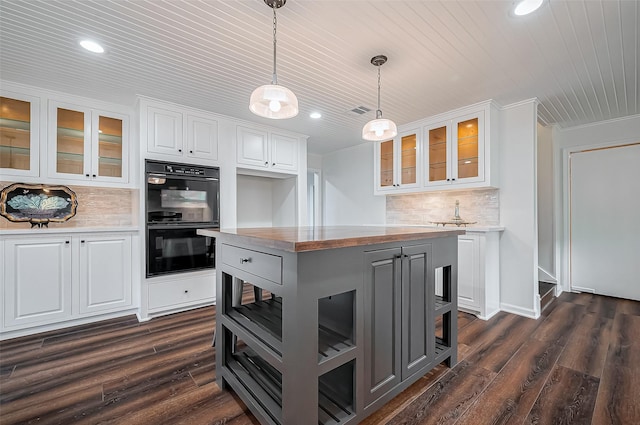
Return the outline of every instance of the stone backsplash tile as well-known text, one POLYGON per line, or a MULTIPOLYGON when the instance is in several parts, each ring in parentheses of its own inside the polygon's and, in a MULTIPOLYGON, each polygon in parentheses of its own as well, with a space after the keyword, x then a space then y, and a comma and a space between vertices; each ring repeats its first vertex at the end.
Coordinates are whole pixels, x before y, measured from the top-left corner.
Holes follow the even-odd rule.
MULTIPOLYGON (((74 217, 64 223, 50 223, 48 228, 64 228, 129 227, 137 224, 136 207, 139 194, 137 189, 76 186, 66 185, 77 194, 78 208, 74 217)), ((0 216, 0 229, 27 229, 32 226, 27 222, 14 223, 0 216)), ((4 188, 14 182, 0 182, 0 188, 4 188)))
POLYGON ((412 194, 390 195, 386 196, 386 224, 403 224, 422 225, 429 224, 433 221, 445 221, 454 217, 455 203, 457 199, 460 203, 459 214, 466 221, 475 221, 479 225, 500 225, 499 208, 499 189, 477 189, 476 190, 437 192, 428 192, 412 194))

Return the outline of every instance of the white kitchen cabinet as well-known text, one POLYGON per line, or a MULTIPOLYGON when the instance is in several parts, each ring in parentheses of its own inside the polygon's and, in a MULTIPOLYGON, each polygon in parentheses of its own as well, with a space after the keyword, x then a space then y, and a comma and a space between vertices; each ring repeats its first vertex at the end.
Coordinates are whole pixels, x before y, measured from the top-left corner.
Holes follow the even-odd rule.
POLYGON ((458 305, 460 309, 472 312, 482 319, 487 320, 500 311, 499 245, 499 231, 491 231, 481 232, 467 231, 467 234, 458 236, 458 305))
POLYGON ((14 176, 19 177, 30 176, 35 177, 39 176, 40 106, 40 98, 12 91, 0 90, 0 174, 4 176, 14 176))
POLYGON ((299 168, 298 163, 299 147, 300 141, 297 137, 293 137, 277 133, 259 129, 237 126, 237 162, 238 166, 261 170, 270 170, 292 174, 296 174, 299 168))
MULTIPOLYGON (((475 314, 479 319, 487 320, 500 311, 499 243, 499 234, 504 229, 497 226, 480 230, 467 230, 466 234, 458 236, 458 309, 475 314)), ((436 273, 436 295, 442 296, 442 270, 438 269, 436 273)))
POLYGON ((71 236, 46 236, 35 238, 18 238, 5 240, 4 279, 4 329, 13 329, 66 320, 72 316, 72 251, 71 236))
POLYGON ((399 128, 399 135, 392 140, 374 143, 374 195, 384 195, 394 193, 411 193, 453 189, 466 189, 486 187, 498 187, 499 179, 498 149, 499 137, 499 110, 490 100, 406 124, 399 128))
POLYGON ((424 148, 422 162, 424 163, 423 190, 463 189, 481 187, 498 187, 498 179, 497 147, 498 141, 497 127, 498 109, 489 101, 430 118, 424 122, 423 131, 424 148))
POLYGON ((163 313, 177 311, 197 307, 195 306, 210 305, 215 301, 216 287, 215 281, 216 279, 215 271, 190 274, 184 274, 181 276, 170 276, 151 279, 147 279, 148 285, 148 309, 151 314, 161 312, 163 313))
POLYGON ((4 245, 2 289, 3 299, 3 338, 24 335, 40 331, 88 322, 91 316, 111 317, 133 309, 132 234, 128 232, 97 232, 84 234, 80 233, 8 236, 0 241, 4 245))
POLYGON ((113 310, 130 307, 132 303, 132 252, 130 235, 87 235, 78 236, 79 244, 79 313, 83 314, 113 310))
POLYGON ((421 141, 421 129, 419 128, 401 130, 395 138, 386 141, 376 142, 374 160, 375 194, 400 193, 421 187, 422 163, 420 159, 421 141))
POLYGON ((96 109, 84 106, 50 100, 48 111, 48 138, 49 142, 48 165, 48 174, 50 178, 75 180, 128 183, 129 115, 96 109))
POLYGON ((213 115, 172 104, 142 99, 140 103, 141 113, 141 124, 145 130, 142 135, 142 139, 146 138, 147 153, 166 156, 162 159, 179 158, 187 162, 213 162, 218 161, 218 121, 213 115))

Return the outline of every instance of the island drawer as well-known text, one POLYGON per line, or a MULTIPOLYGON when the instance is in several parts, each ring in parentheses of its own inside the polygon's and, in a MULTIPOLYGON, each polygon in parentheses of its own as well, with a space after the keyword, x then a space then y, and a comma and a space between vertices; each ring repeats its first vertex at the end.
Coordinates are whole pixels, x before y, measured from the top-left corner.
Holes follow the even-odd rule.
POLYGON ((255 276, 257 276, 280 285, 282 284, 282 257, 248 249, 225 244, 221 254, 221 261, 225 264, 255 276))

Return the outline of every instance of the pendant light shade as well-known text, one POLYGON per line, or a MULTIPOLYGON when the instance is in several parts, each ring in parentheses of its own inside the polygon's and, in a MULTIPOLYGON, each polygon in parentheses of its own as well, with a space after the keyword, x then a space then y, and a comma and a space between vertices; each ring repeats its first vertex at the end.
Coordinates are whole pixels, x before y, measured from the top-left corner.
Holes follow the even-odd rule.
POLYGON ((376 119, 372 120, 365 124, 362 131, 362 139, 370 141, 380 141, 387 140, 396 136, 397 134, 397 127, 395 123, 388 119, 382 118, 382 112, 380 108, 380 66, 387 62, 387 57, 383 55, 379 55, 371 58, 371 63, 378 68, 378 98, 376 114, 376 119))
POLYGON ((284 119, 293 117, 298 114, 298 103, 295 94, 290 90, 283 86, 270 84, 258 87, 253 92, 250 99, 250 109, 254 114, 271 119, 284 119))
POLYGON ((276 69, 276 35, 277 25, 276 10, 285 4, 287 0, 263 0, 267 5, 273 9, 273 70, 272 83, 268 85, 264 85, 257 88, 251 93, 249 109, 255 114, 262 117, 273 119, 284 119, 293 117, 298 114, 298 102, 294 93, 284 86, 278 85, 276 69))

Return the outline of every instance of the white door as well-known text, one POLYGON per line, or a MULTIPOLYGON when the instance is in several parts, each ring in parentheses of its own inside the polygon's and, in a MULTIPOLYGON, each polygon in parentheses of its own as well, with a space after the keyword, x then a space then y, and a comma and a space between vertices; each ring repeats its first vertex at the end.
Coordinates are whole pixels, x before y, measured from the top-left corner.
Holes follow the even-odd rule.
POLYGON ((640 301, 640 142, 636 144, 571 153, 569 160, 570 176, 570 269, 572 289, 640 301))

